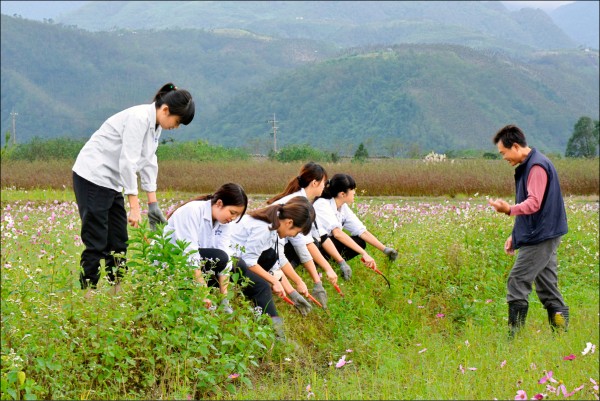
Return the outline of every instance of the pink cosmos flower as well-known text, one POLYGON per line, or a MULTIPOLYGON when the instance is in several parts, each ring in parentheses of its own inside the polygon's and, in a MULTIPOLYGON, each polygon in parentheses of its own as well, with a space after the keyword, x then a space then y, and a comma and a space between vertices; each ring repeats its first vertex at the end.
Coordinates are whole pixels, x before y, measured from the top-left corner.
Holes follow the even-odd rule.
POLYGON ((465 370, 462 364, 460 364, 459 367, 459 369, 463 375, 465 372, 465 370))
POLYGON ((543 400, 545 397, 545 395, 541 393, 539 393, 535 395, 532 399, 539 400, 543 400))
POLYGON ((417 352, 420 354, 428 350, 426 349, 428 348, 425 348, 419 351, 417 352))
POLYGON ((28 215, 24 215, 23 218, 24 221, 28 221, 29 220, 29 216, 28 215))
POLYGON ((576 388, 571 392, 569 392, 569 393, 565 395, 565 397, 569 397, 573 395, 577 392, 578 392, 584 388, 584 385, 582 385, 576 388))
POLYGON ((517 400, 525 400, 527 399, 527 395, 525 391, 523 390, 518 390, 516 395, 514 399, 517 400))
POLYGON ((436 316, 437 318, 441 318, 445 317, 445 314, 441 313, 438 313, 436 316))
POLYGON ((340 359, 335 366, 336 368, 340 368, 347 364, 351 363, 352 361, 350 360, 346 361, 346 355, 343 355, 340 359))
POLYGON ((574 354, 570 354, 570 355, 563 357, 563 360, 573 360, 577 357, 574 354))
POLYGON ((500 365, 501 369, 502 368, 506 365, 507 361, 505 360, 503 360, 500 365))
POLYGON ((560 384, 557 388, 556 391, 557 396, 560 393, 558 392, 562 392, 563 396, 565 396, 566 398, 567 392, 566 387, 561 381, 560 384))
POLYGON ((545 381, 549 381, 553 383, 557 383, 557 379, 556 381, 552 376, 553 376, 553 371, 548 371, 538 382, 539 384, 543 384, 547 382, 545 381))
POLYGON ((484 302, 487 304, 493 302, 493 300, 492 299, 488 299, 484 302))
POLYGON ((346 351, 347 353, 351 353, 354 351, 351 349, 347 349, 346 351))
POLYGON ((235 373, 231 374, 227 377, 230 379, 235 379, 239 378, 240 374, 238 373, 235 373))
POLYGON ((476 371, 478 369, 474 367, 469 367, 468 369, 472 371, 476 371))

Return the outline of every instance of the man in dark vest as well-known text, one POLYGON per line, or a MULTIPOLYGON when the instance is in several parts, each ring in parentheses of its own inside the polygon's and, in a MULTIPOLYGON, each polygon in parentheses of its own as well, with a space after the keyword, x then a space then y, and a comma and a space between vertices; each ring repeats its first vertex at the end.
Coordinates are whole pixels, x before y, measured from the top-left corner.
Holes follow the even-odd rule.
POLYGON ((511 234, 505 242, 504 249, 507 254, 512 255, 519 249, 517 258, 508 278, 507 289, 507 300, 509 308, 509 334, 511 339, 525 322, 528 310, 528 297, 535 281, 537 295, 547 311, 550 325, 553 330, 561 329, 566 331, 569 323, 569 308, 565 304, 557 285, 557 249, 563 235, 567 233, 568 229, 565 209, 557 173, 553 164, 547 157, 535 149, 528 146, 523 132, 516 125, 507 125, 496 133, 493 140, 504 160, 515 166, 515 178, 516 190, 515 205, 511 206, 502 199, 489 200, 489 204, 497 211, 515 217, 515 223, 511 234))

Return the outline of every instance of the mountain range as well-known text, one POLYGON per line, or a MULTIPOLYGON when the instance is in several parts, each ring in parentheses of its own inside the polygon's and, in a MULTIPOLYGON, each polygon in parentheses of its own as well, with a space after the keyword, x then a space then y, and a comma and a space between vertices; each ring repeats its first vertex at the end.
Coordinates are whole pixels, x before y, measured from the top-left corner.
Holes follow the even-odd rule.
MULTIPOLYGON (((504 123, 518 123, 548 151, 563 152, 576 120, 584 114, 598 120, 598 51, 586 45, 567 27, 577 25, 575 15, 589 13, 599 2, 578 2, 557 8, 548 15, 540 10, 509 11, 499 2, 233 2, 197 2, 91 2, 54 20, 39 22, 2 15, 2 132, 11 131, 14 119, 19 143, 35 137, 88 137, 107 117, 125 107, 150 101, 161 84, 171 81, 191 91, 198 105, 197 118, 188 126, 168 134, 176 140, 205 140, 227 146, 243 146, 260 153, 269 151, 275 119, 281 146, 299 143, 348 154, 362 141, 373 154, 405 155, 410 150, 489 149, 491 135, 504 123)), ((579 24, 579 35, 592 35, 579 24)))

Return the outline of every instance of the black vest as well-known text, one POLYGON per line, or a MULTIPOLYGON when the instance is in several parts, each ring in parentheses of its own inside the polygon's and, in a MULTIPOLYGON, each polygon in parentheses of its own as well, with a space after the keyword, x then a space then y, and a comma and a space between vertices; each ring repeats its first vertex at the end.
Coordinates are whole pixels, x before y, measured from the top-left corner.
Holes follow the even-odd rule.
POLYGON ((557 173, 551 161, 533 147, 526 159, 515 169, 516 198, 514 203, 518 204, 526 200, 528 196, 527 187, 527 181, 531 168, 535 165, 539 165, 546 171, 548 180, 539 211, 530 215, 517 215, 512 233, 514 250, 525 245, 533 245, 543 241, 561 236, 567 233, 568 229, 565 209, 557 173))

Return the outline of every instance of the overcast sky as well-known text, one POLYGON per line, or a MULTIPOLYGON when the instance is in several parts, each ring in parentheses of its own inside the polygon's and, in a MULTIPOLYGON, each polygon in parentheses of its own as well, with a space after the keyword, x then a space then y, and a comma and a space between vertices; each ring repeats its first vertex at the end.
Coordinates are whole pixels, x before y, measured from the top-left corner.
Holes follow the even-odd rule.
MULTIPOLYGON (((0 5, 2 14, 11 15, 18 14, 24 18, 38 20, 54 18, 61 14, 77 8, 88 1, 0 1, 0 5)), ((574 1, 501 1, 510 10, 514 10, 525 7, 538 8, 542 9, 546 11, 550 11, 564 4, 572 3, 574 1)))

